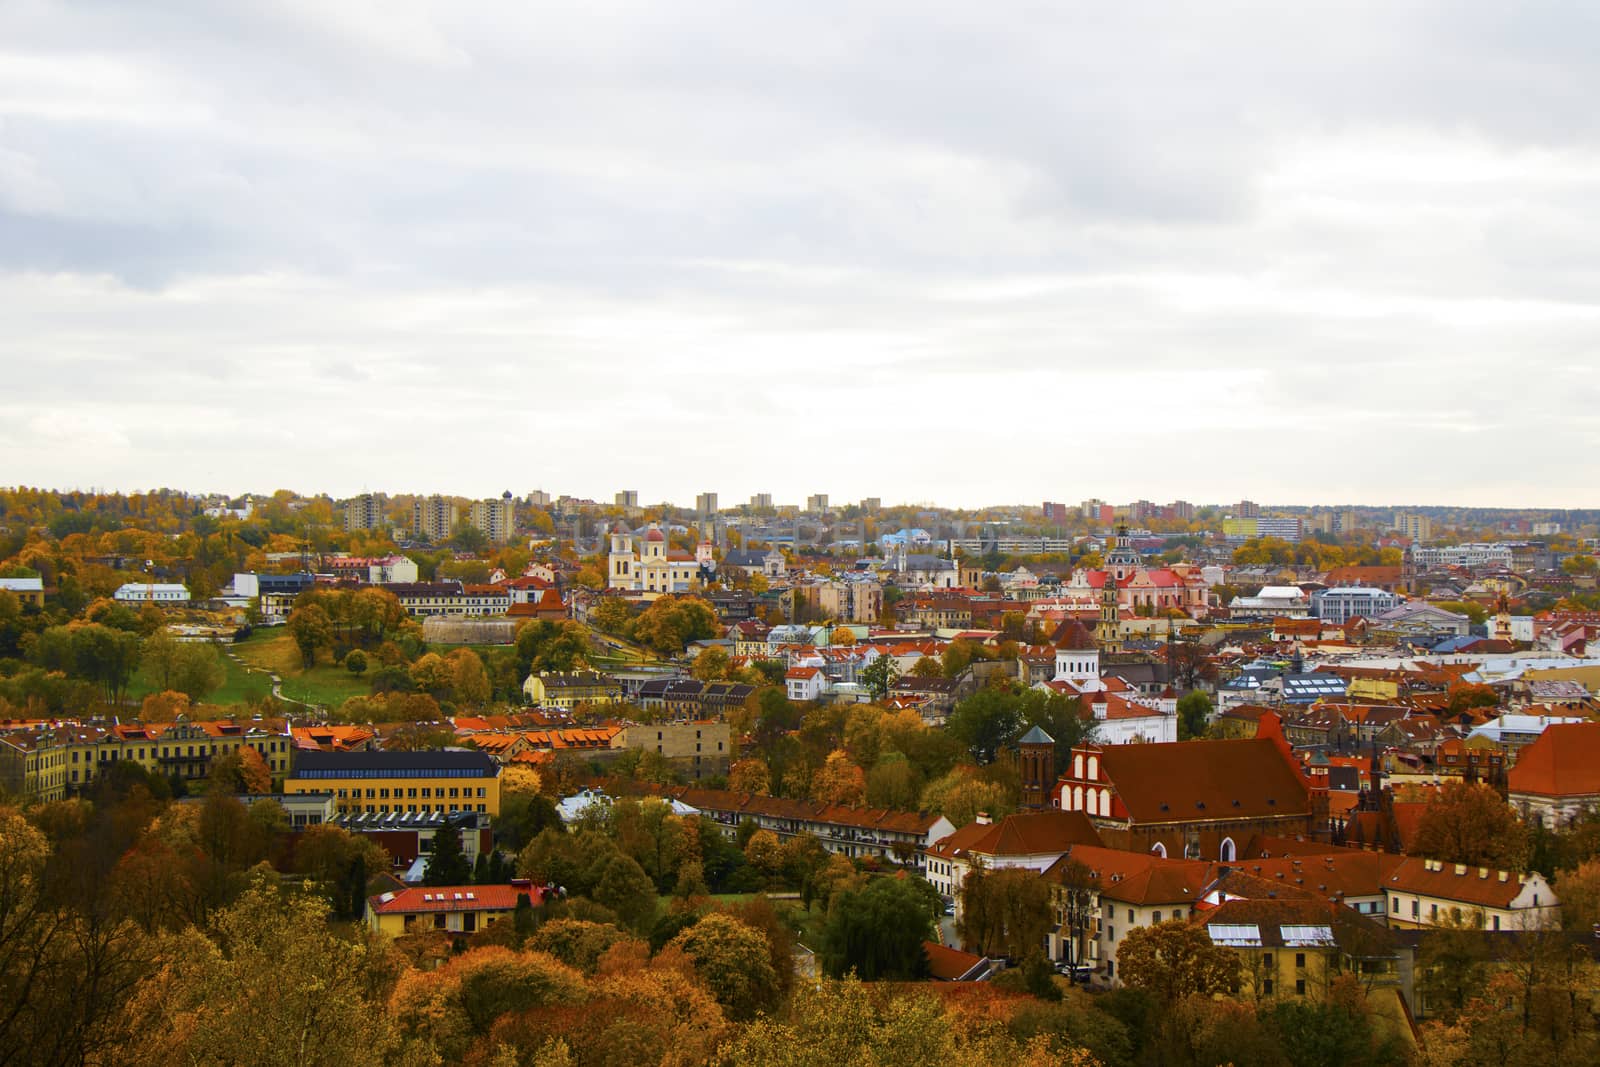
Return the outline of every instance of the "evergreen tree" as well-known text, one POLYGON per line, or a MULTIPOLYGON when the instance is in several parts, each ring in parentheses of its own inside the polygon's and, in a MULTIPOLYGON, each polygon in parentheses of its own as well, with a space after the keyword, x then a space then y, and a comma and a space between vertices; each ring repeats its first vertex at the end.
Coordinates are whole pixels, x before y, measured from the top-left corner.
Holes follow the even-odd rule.
POLYGON ((528 893, 518 893, 513 916, 513 928, 516 941, 519 947, 535 930, 536 924, 530 899, 528 893))
POLYGON ((489 854, 480 851, 473 866, 472 879, 474 884, 482 885, 488 883, 490 879, 490 871, 489 854))
POLYGON ((433 850, 425 869, 423 884, 429 886, 443 886, 467 884, 471 880, 472 868, 463 851, 459 829, 453 825, 449 825, 435 833, 433 840, 433 850))
POLYGON ((367 881, 368 877, 365 858, 358 853, 351 861, 347 876, 345 897, 346 901, 345 914, 352 920, 361 920, 365 913, 367 881))

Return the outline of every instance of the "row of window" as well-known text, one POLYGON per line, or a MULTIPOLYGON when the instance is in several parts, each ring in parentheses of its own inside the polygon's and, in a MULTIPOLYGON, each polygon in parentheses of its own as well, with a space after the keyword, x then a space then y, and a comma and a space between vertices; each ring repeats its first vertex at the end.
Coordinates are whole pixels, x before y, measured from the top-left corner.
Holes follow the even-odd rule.
POLYGON ((354 798, 356 803, 338 803, 339 810, 354 810, 370 812, 392 813, 467 812, 487 812, 487 805, 481 802, 475 806, 471 803, 461 804, 428 803, 403 805, 398 803, 392 805, 385 803, 373 803, 361 804, 359 798, 354 798))
MULTIPOLYGON (((420 787, 420 798, 429 799, 435 796, 441 799, 447 796, 445 787, 420 787)), ((390 799, 391 793, 389 788, 369 788, 365 790, 365 799, 390 799)), ((472 787, 461 788, 449 787, 447 797, 454 799, 473 796, 472 787)), ((394 799, 408 798, 417 799, 419 795, 419 788, 413 787, 407 791, 397 788, 392 791, 394 799)), ((362 790, 358 788, 353 790, 338 789, 337 797, 341 799, 349 798, 362 799, 362 790)), ((478 786, 476 796, 483 799, 486 795, 486 789, 478 786)))
POLYGON ((296 778, 366 779, 373 778, 432 779, 444 778, 486 778, 494 776, 479 768, 408 769, 402 768, 302 768, 296 774, 296 778))

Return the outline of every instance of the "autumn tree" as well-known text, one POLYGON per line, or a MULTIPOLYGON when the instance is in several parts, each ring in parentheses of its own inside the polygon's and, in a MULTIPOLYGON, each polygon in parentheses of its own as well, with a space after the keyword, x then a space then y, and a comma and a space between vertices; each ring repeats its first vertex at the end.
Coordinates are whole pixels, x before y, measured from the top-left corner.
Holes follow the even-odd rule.
POLYGON ((766 938, 758 931, 729 915, 712 912, 675 937, 669 946, 681 950, 693 961, 696 972, 707 985, 730 1018, 745 1021, 775 1006, 780 988, 779 979, 772 966, 766 938))
POLYGON ((1118 969, 1126 986, 1147 991, 1160 1002, 1169 1005, 1190 994, 1212 995, 1233 993, 1239 987, 1241 966, 1238 955, 1228 948, 1214 945, 1205 928, 1183 921, 1169 921, 1129 930, 1118 950, 1118 969))
POLYGON ((918 803, 921 810, 945 815, 958 827, 967 825, 974 821, 979 812, 986 812, 996 818, 1015 812, 1018 798, 1001 784, 977 778, 969 769, 957 768, 927 785, 918 803))
POLYGON ((821 768, 812 779, 811 787, 813 799, 826 803, 846 805, 860 805, 865 793, 865 775, 850 759, 848 754, 842 750, 835 750, 828 755, 821 768))
POLYGON ((318 604, 314 603, 298 607, 291 612, 287 624, 289 632, 301 654, 303 665, 308 669, 315 665, 317 655, 320 649, 331 647, 333 635, 333 623, 326 610, 318 604))
POLYGON ((1010 868, 991 871, 973 869, 962 882, 962 916, 958 929, 965 949, 985 955, 1021 960, 1038 950, 1051 926, 1051 897, 1049 884, 1034 870, 1027 868, 1010 868))
POLYGON ((729 771, 727 787, 730 791, 762 795, 770 795, 770 772, 767 763, 756 756, 736 761, 729 771))
POLYGON ((709 647, 701 650, 695 657, 690 669, 691 676, 697 680, 707 682, 726 679, 729 669, 729 657, 723 649, 715 647, 709 647))
POLYGON ((1496 791, 1487 785, 1455 781, 1445 785, 1423 811, 1410 853, 1450 863, 1515 871, 1522 871, 1529 851, 1529 836, 1526 828, 1496 791))
POLYGON ((236 903, 216 917, 214 941, 193 928, 163 946, 161 967, 136 995, 129 1011, 140 1021, 136 1040, 119 1061, 137 1066, 162 1067, 174 1063, 286 1063, 339 1066, 381 1058, 399 1046, 388 1014, 373 1010, 365 994, 386 989, 393 970, 384 952, 362 939, 343 939, 327 929, 325 904, 318 898, 280 894, 275 879, 258 878, 236 903))

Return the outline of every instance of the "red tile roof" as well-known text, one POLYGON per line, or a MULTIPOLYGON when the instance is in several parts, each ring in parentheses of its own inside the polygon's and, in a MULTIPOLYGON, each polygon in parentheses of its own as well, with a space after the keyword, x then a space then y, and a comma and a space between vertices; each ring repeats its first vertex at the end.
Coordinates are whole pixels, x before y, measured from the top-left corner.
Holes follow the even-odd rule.
POLYGON ((457 912, 515 909, 518 894, 527 894, 532 905, 537 906, 542 902, 543 887, 528 885, 468 885, 466 886, 414 887, 369 898, 369 906, 378 914, 416 914, 432 912, 457 912))
POLYGON ((1555 798, 1600 795, 1600 722, 1550 724, 1537 739, 1523 750, 1507 776, 1509 792, 1531 794, 1555 798))

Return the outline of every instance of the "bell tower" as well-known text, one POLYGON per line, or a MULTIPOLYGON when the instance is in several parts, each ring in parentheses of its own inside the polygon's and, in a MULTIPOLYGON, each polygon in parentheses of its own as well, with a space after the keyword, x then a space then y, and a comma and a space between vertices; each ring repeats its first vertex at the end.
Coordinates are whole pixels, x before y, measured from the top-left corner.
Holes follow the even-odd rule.
POLYGON ((1117 582, 1108 568, 1105 577, 1101 599, 1100 614, 1095 633, 1101 651, 1105 653, 1116 653, 1121 651, 1120 638, 1120 611, 1117 582))
POLYGON ((1023 809, 1037 809, 1049 807, 1051 794, 1057 777, 1055 771, 1055 740, 1038 726, 1034 726, 1018 741, 1019 765, 1021 784, 1020 802, 1023 809))

